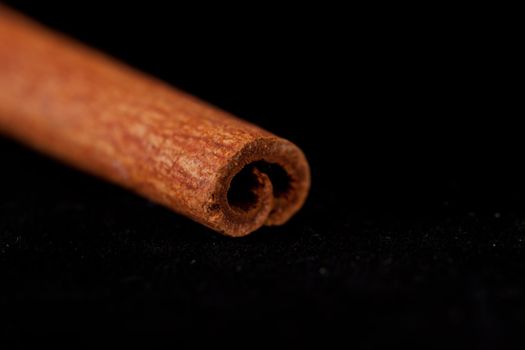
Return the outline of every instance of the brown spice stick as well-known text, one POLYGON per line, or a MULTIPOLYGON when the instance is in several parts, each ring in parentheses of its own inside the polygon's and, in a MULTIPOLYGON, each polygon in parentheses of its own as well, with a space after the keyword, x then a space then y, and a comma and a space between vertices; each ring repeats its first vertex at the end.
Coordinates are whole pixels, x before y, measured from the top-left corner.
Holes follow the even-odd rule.
POLYGON ((303 206, 310 184, 310 176, 307 161, 299 148, 291 143, 124 65, 104 55, 50 31, 0 5, 0 131, 60 160, 125 187, 226 235, 237 236, 246 235, 262 226, 283 224, 303 206))

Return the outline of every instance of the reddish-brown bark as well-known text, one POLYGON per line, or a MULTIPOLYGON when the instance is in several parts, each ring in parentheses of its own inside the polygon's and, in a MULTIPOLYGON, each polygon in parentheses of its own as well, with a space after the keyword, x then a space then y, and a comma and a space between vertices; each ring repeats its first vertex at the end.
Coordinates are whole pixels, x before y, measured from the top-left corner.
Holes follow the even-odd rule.
POLYGON ((310 176, 307 161, 299 148, 291 143, 124 65, 104 55, 50 31, 0 6, 0 131, 62 161, 123 186, 226 235, 243 236, 262 226, 283 224, 303 205, 310 185, 310 176))

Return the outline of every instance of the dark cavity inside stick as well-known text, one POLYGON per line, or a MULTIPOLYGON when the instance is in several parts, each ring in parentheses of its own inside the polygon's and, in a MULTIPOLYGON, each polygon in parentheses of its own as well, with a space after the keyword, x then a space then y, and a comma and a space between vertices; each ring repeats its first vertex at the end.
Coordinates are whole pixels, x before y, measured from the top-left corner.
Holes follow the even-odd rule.
POLYGON ((229 204, 234 210, 247 211, 255 207, 258 201, 258 192, 262 186, 254 170, 257 169, 268 176, 273 188, 273 195, 275 198, 284 197, 291 189, 291 184, 292 180, 285 170, 277 164, 271 163, 264 161, 257 161, 246 166, 233 178, 227 195, 229 204))

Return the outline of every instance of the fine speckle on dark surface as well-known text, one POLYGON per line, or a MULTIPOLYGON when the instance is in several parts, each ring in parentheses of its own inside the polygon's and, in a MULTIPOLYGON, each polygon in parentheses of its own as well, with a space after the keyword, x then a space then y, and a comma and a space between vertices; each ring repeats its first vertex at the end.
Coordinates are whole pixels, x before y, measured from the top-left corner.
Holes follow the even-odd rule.
POLYGON ((81 1, 59 7, 51 2, 6 1, 45 23, 284 137, 299 145, 308 157, 312 171, 312 191, 303 209, 285 226, 264 228, 242 239, 229 239, 140 197, 50 159, 8 139, 0 137, 0 317, 2 338, 23 344, 46 339, 69 339, 66 344, 102 344, 195 347, 209 342, 234 346, 336 344, 359 348, 407 344, 436 348, 447 346, 494 348, 519 335, 525 324, 525 173, 522 169, 524 143, 517 127, 502 117, 508 114, 516 92, 507 91, 477 54, 477 44, 490 45, 490 39, 469 35, 468 44, 456 42, 460 28, 452 35, 425 29, 405 31, 396 25, 376 30, 343 20, 332 20, 320 29, 284 10, 271 14, 273 31, 250 12, 235 17, 236 23, 184 9, 173 21, 173 10, 159 2, 137 7, 130 4, 126 14, 101 2, 81 1), (240 24, 249 39, 237 35, 240 24), (209 27, 195 27, 195 18, 209 27))

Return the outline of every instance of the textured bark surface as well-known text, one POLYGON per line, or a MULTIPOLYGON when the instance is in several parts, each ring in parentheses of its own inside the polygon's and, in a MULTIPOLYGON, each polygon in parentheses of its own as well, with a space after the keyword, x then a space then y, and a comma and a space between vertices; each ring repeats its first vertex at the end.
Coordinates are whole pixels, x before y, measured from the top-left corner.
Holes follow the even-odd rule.
POLYGON ((308 164, 301 150, 293 144, 126 66, 108 57, 52 32, 0 6, 0 131, 60 160, 137 192, 219 232, 234 236, 246 235, 263 225, 279 225, 287 221, 304 203, 310 184, 308 164))

